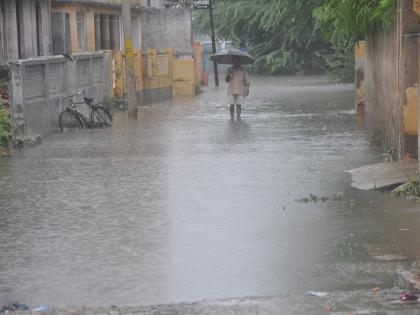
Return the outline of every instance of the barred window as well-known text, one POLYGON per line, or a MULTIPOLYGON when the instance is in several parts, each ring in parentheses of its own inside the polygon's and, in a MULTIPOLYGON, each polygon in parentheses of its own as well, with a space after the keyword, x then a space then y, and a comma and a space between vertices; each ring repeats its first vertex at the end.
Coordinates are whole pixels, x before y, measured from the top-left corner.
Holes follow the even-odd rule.
POLYGON ((87 48, 87 39, 86 24, 86 20, 85 13, 83 12, 78 11, 76 15, 77 23, 77 32, 78 48, 82 50, 86 50, 87 48))

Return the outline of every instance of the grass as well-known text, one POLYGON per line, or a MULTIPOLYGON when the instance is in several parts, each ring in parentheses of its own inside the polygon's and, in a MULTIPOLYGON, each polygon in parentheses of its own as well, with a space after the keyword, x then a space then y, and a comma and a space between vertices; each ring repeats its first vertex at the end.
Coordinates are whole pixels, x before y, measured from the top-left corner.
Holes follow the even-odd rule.
POLYGON ((407 175, 408 181, 408 182, 396 188, 392 191, 392 195, 395 196, 404 196, 409 197, 416 198, 420 199, 420 175, 418 172, 417 175, 415 179, 413 179, 408 176, 407 175))
POLYGON ((11 121, 10 112, 6 109, 2 107, 0 107, 0 147, 6 148, 9 147, 11 139, 12 134, 11 133, 12 129, 11 125, 11 121))

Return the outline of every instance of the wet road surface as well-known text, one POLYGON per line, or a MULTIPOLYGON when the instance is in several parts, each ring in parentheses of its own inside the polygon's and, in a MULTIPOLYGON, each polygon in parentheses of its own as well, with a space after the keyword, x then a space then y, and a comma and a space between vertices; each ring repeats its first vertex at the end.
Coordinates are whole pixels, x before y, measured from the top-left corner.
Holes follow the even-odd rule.
POLYGON ((360 192, 350 187, 350 176, 343 171, 365 164, 384 160, 377 149, 370 147, 367 135, 358 129, 354 111, 353 86, 331 84, 319 77, 297 78, 254 78, 251 95, 240 120, 229 117, 224 86, 217 91, 211 89, 197 98, 180 98, 171 102, 139 107, 138 120, 129 120, 122 114, 117 115, 112 130, 84 130, 74 133, 57 133, 44 140, 41 146, 14 152, 13 157, 0 157, 0 304, 16 300, 33 305, 139 305, 248 296, 272 296, 303 293, 308 290, 337 291, 392 286, 393 271, 402 263, 391 257, 398 255, 413 259, 420 256, 419 242, 420 210, 416 203, 393 198, 380 192, 360 192), (331 198, 324 202, 296 202, 310 194, 331 198), (373 256, 384 256, 381 261, 373 256))

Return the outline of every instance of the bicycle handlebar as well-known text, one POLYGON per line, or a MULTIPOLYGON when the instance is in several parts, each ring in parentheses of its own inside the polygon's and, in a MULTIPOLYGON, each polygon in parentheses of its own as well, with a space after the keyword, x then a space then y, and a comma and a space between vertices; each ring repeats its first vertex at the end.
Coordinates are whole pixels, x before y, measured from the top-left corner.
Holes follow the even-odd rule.
POLYGON ((69 98, 68 99, 75 97, 74 96, 82 94, 86 94, 86 91, 82 89, 83 90, 78 90, 75 94, 69 95, 65 98, 69 98))

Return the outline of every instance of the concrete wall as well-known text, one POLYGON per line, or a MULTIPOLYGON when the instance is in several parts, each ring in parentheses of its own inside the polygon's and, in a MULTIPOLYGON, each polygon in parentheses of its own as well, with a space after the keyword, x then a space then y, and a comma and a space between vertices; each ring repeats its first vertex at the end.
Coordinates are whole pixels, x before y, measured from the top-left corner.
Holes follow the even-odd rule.
MULTIPOLYGON (((66 96, 71 95, 82 89, 86 91, 87 95, 94 96, 98 102, 103 101, 108 79, 106 74, 109 55, 101 53, 75 55, 74 63, 61 56, 55 56, 15 61, 10 64, 11 82, 11 99, 12 119, 15 132, 14 137, 25 138, 32 138, 38 135, 44 136, 58 130, 58 119, 61 112, 68 105, 66 96)), ((77 96, 74 101, 81 101, 83 96, 77 96)), ((80 106, 81 110, 87 112, 87 108, 80 106)))
POLYGON ((397 87, 398 83, 397 54, 396 48, 394 44, 396 40, 396 30, 389 33, 374 33, 369 35, 366 42, 366 57, 365 80, 366 101, 365 108, 365 125, 372 133, 381 134, 386 146, 397 148, 399 147, 400 129, 402 125, 401 108, 398 108, 398 98, 397 87))
POLYGON ((146 50, 151 48, 155 48, 159 50, 169 47, 173 49, 174 55, 179 58, 186 57, 190 58, 193 56, 192 29, 192 9, 168 9, 142 8, 141 12, 142 30, 142 50, 146 50))
POLYGON ((389 32, 374 32, 369 35, 366 42, 365 79, 365 125, 373 132, 379 132, 388 148, 394 148, 400 158, 417 156, 417 133, 411 125, 417 124, 417 98, 418 68, 417 38, 411 34, 420 33, 420 25, 418 16, 413 10, 413 0, 399 0, 393 29, 389 32))
POLYGON ((145 7, 151 7, 160 8, 164 8, 162 0, 139 0, 140 6, 145 7))

